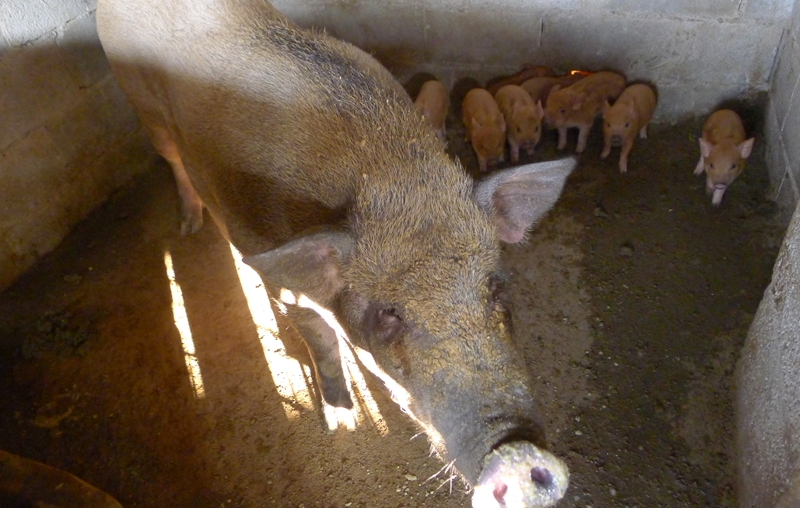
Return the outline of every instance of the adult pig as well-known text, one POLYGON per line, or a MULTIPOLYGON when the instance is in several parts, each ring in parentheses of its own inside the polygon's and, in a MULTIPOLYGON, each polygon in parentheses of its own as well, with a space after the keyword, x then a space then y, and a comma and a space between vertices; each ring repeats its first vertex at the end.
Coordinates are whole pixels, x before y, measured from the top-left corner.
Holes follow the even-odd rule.
POLYGON ((576 153, 582 153, 585 149, 589 133, 595 118, 602 110, 604 103, 608 100, 613 101, 621 94, 625 87, 625 79, 622 75, 612 72, 603 71, 590 74, 569 87, 561 88, 558 84, 552 88, 546 103, 545 114, 545 121, 552 128, 557 129, 559 134, 558 149, 562 150, 566 147, 567 139, 567 129, 577 127, 579 131, 576 153))
POLYGON ((712 195, 712 205, 716 206, 720 204, 727 187, 733 182, 744 169, 745 160, 752 152, 754 138, 746 139, 745 130, 740 117, 736 112, 728 109, 721 109, 711 114, 704 124, 701 136, 699 140, 701 155, 693 174, 699 175, 706 171, 706 192, 712 195))
POLYGON ((352 342, 371 352, 380 368, 409 393, 402 403, 424 426, 437 452, 475 488, 474 507, 551 507, 565 492, 569 475, 563 462, 546 451, 542 419, 535 406, 532 387, 522 359, 511 338, 503 288, 500 242, 520 242, 529 227, 554 204, 575 161, 555 161, 498 172, 476 184, 451 160, 399 84, 370 55, 324 34, 297 29, 262 0, 100 0, 97 11, 98 32, 118 81, 134 105, 158 149, 172 165, 185 201, 203 202, 224 234, 259 272, 271 294, 282 288, 306 297, 286 306, 287 316, 307 344, 315 367, 315 377, 325 401, 336 406, 351 407, 335 332, 306 300, 332 311, 352 342))
POLYGON ((656 107, 656 97, 652 88, 644 84, 633 84, 624 90, 612 107, 607 101, 603 108, 603 124, 604 148, 601 154, 601 158, 605 159, 609 155, 612 145, 621 147, 619 163, 619 169, 621 173, 627 172, 628 157, 637 134, 643 139, 647 138, 647 127, 652 117, 656 107))
POLYGON ((474 88, 467 93, 462 102, 462 119, 466 129, 466 139, 470 142, 479 162, 479 168, 480 172, 486 172, 489 164, 494 164, 504 159, 504 149, 506 138, 506 126, 504 117, 494 98, 485 88, 474 88))
POLYGON ((421 89, 414 102, 414 105, 427 121, 442 143, 446 143, 445 132, 445 123, 448 107, 448 96, 446 88, 440 81, 434 80, 429 80, 422 85, 421 89))
POLYGON ((517 85, 506 85, 496 92, 495 100, 504 117, 505 121, 511 161, 518 162, 520 148, 524 148, 530 157, 534 154, 535 145, 539 142, 541 135, 541 120, 544 114, 541 102, 534 102, 526 91, 517 85))

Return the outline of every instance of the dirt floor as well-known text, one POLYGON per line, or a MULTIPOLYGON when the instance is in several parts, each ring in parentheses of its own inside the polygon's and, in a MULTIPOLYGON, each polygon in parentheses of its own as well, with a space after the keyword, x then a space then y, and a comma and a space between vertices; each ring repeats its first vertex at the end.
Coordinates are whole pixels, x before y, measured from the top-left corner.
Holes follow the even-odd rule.
MULTIPOLYGON (((326 432, 303 344, 279 318, 280 341, 273 336, 270 316, 253 316, 245 295, 263 293, 236 264, 230 249, 210 219, 199 233, 186 239, 178 236, 178 204, 168 167, 161 161, 80 224, 61 246, 0 296, 0 448, 67 470, 115 496, 126 507, 469 507, 466 485, 438 474, 442 466, 413 422, 394 405, 376 377, 353 375, 359 401, 355 428, 326 432), (173 312, 173 302, 182 300, 186 318, 173 312), (183 342, 179 330, 190 331, 192 342, 183 342)), ((561 507, 735 507, 732 375, 737 357, 771 271, 782 237, 775 205, 765 198, 768 184, 760 141, 745 173, 730 187, 720 208, 712 208, 701 177, 693 177, 700 123, 652 126, 649 139, 635 143, 627 175, 617 171, 618 150, 602 162, 599 124, 558 205, 524 245, 505 249, 511 271, 515 332, 535 380, 552 450, 567 460, 572 482, 561 507)), ((450 115, 449 147, 472 172, 477 165, 454 115, 450 115)), ((530 162, 555 158, 555 132, 548 132, 530 162)))

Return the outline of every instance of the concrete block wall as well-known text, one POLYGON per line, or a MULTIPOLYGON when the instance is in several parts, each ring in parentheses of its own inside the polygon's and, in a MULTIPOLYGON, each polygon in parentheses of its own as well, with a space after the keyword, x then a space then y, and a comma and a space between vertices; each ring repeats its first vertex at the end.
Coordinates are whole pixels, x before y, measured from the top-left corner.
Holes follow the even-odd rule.
POLYGON ((622 72, 631 80, 649 80, 658 87, 660 103, 656 113, 656 121, 674 121, 711 111, 722 100, 745 97, 768 88, 778 48, 791 17, 793 0, 570 0, 307 0, 274 0, 275 7, 302 26, 323 27, 332 34, 371 51, 403 81, 417 72, 431 72, 449 86, 465 76, 484 82, 491 77, 515 72, 526 63, 547 65, 563 72, 573 69, 610 69, 622 72))
POLYGON ((107 198, 112 191, 138 171, 144 169, 152 152, 133 112, 116 85, 97 37, 94 15, 95 0, 3 0, 0 4, 0 291, 60 242, 73 226, 107 198))
POLYGON ((767 144, 766 155, 773 195, 784 213, 794 213, 775 266, 772 280, 765 292, 747 339, 736 371, 737 391, 736 395, 739 504, 742 508, 783 508, 800 507, 800 283, 800 191, 800 39, 800 0, 795 3, 790 25, 782 41, 771 85, 765 118, 764 140, 767 144))
POLYGON ((737 391, 736 396, 739 506, 743 508, 800 508, 800 283, 800 207, 792 220, 774 269, 773 278, 766 290, 748 335, 736 372, 737 391))
POLYGON ((800 72, 800 1, 796 3, 790 26, 785 32, 779 52, 769 94, 765 123, 765 136, 767 144, 766 156, 769 169, 773 196, 784 210, 792 211, 800 200, 800 123, 798 119, 800 115, 800 72))

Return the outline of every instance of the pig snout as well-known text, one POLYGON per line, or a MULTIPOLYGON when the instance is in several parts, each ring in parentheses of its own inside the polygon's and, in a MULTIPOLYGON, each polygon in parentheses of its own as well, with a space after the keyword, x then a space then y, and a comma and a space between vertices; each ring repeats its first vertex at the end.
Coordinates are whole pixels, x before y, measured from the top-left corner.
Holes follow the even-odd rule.
POLYGON ((528 442, 518 441, 501 445, 486 457, 484 468, 475 487, 472 503, 473 508, 543 508, 555 505, 564 495, 568 485, 569 476, 567 468, 560 459, 528 442))
POLYGON ((623 141, 622 136, 618 134, 615 134, 610 137, 610 142, 612 147, 619 147, 622 145, 623 141))
POLYGON ((718 183, 709 188, 709 193, 712 193, 712 205, 717 206, 720 204, 727 187, 727 185, 723 183, 718 183))

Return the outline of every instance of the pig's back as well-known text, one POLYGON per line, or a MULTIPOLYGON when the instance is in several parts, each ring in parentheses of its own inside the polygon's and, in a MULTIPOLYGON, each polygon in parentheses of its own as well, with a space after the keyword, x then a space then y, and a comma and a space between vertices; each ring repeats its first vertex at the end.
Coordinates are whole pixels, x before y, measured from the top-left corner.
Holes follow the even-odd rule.
POLYGON ((411 108, 411 100, 389 73, 372 58, 348 44, 314 33, 297 30, 264 2, 197 2, 140 0, 120 2, 99 1, 98 25, 103 45, 124 88, 147 125, 165 129, 176 143, 189 176, 208 209, 232 242, 246 254, 262 251, 309 227, 343 221, 365 171, 363 160, 377 161, 369 167, 372 179, 381 180, 380 171, 418 171, 417 166, 396 162, 409 156, 407 139, 428 139, 419 130, 426 128, 411 108), (146 20, 135 14, 142 9, 153 10, 146 20))
POLYGON ((469 131, 472 128, 469 119, 476 118, 482 127, 500 125, 503 120, 502 114, 493 96, 486 89, 480 88, 469 90, 462 103, 462 114, 469 131))
POLYGON ((744 141, 746 137, 744 127, 738 114, 731 110, 724 109, 713 112, 706 121, 703 128, 702 137, 713 145, 716 145, 724 141, 729 141, 735 145, 744 141))

